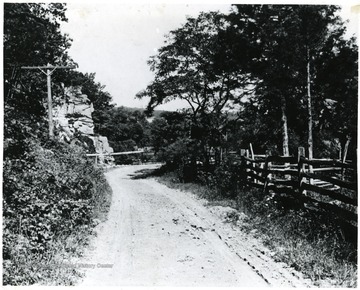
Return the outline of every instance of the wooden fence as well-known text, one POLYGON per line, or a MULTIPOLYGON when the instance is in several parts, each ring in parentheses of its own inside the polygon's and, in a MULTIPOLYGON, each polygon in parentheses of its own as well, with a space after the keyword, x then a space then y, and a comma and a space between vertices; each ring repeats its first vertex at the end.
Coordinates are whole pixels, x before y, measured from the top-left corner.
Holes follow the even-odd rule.
POLYGON ((340 218, 354 225, 357 223, 357 176, 356 163, 345 161, 325 159, 307 159, 301 153, 296 157, 256 155, 247 153, 246 156, 242 156, 242 165, 246 178, 246 184, 260 188, 264 191, 271 191, 277 194, 281 194, 295 200, 303 202, 305 206, 317 210, 325 210, 330 211, 340 218))

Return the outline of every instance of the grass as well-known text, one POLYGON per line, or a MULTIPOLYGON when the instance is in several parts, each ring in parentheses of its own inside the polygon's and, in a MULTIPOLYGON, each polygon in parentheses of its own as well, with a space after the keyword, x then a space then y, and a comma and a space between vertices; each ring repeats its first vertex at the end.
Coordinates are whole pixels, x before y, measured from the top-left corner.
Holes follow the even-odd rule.
POLYGON ((249 233, 255 229, 257 233, 256 237, 275 254, 273 258, 279 262, 283 262, 311 279, 315 287, 357 287, 357 245, 347 242, 343 238, 342 229, 325 214, 304 209, 283 208, 282 200, 273 195, 265 195, 259 190, 250 188, 237 191, 237 196, 233 199, 226 197, 215 188, 195 183, 181 183, 174 173, 167 173, 156 178, 161 182, 172 188, 188 191, 208 200, 208 205, 230 206, 246 214, 247 218, 241 223, 237 223, 244 231, 249 233))
POLYGON ((71 258, 81 256, 83 248, 86 244, 89 231, 87 230, 80 230, 76 233, 74 233, 70 236, 61 238, 53 242, 47 252, 42 254, 37 254, 29 252, 24 255, 19 248, 17 253, 14 248, 12 264, 7 266, 7 271, 11 271, 11 285, 19 285, 23 286, 30 285, 40 285, 55 286, 59 285, 66 286, 71 286, 75 285, 77 280, 82 276, 81 272, 69 263, 67 267, 61 266, 64 262, 70 260, 71 258), (24 277, 27 277, 26 281, 24 283, 24 277))
POLYGON ((100 221, 105 221, 107 217, 108 211, 111 203, 112 191, 108 184, 106 183, 97 183, 99 195, 94 207, 93 217, 94 222, 90 226, 85 225, 70 233, 70 235, 63 235, 52 242, 48 250, 44 253, 40 255, 25 250, 26 247, 22 247, 21 242, 18 240, 17 247, 13 249, 12 256, 16 258, 12 261, 11 265, 7 265, 7 271, 11 271, 11 285, 27 285, 66 286, 75 286, 80 277, 83 277, 83 272, 77 268, 76 263, 72 263, 72 260, 83 256, 85 249, 89 242, 89 238, 94 234, 93 229, 100 221), (24 277, 28 278, 24 284, 24 277))

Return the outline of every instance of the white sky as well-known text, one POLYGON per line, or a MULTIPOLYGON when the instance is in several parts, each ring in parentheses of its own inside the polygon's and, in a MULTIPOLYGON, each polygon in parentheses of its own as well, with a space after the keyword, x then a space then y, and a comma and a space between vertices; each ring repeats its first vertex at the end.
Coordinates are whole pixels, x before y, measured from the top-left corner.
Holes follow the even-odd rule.
MULTIPOLYGON (((210 11, 219 10, 227 13, 230 9, 230 4, 152 4, 133 2, 136 4, 124 4, 120 2, 104 2, 100 3, 88 2, 67 2, 67 16, 69 21, 62 26, 62 30, 70 35, 73 41, 69 54, 79 65, 78 70, 85 73, 96 72, 96 81, 106 86, 105 90, 111 94, 114 102, 119 106, 125 106, 145 108, 149 100, 147 98, 142 100, 134 99, 136 93, 146 88, 153 78, 153 74, 146 63, 150 56, 156 54, 156 50, 164 44, 164 35, 170 31, 177 28, 186 21, 186 15, 197 16, 200 11, 210 11)), ((355 33, 358 28, 357 13, 350 13, 350 5, 344 8, 343 18, 351 18, 350 33, 355 33)), ((183 107, 184 103, 174 101, 158 107, 160 109, 174 110, 183 107)))

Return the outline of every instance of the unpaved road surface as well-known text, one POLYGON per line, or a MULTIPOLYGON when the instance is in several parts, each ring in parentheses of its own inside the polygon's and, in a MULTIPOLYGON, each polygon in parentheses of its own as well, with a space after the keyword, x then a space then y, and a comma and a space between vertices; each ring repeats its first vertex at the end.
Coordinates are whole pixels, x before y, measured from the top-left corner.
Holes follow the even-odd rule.
POLYGON ((300 275, 279 263, 275 263, 270 257, 271 253, 258 243, 255 238, 243 233, 232 224, 226 222, 226 217, 233 209, 216 206, 212 207, 205 206, 205 201, 197 198, 193 194, 169 188, 153 179, 132 179, 138 170, 154 168, 154 165, 138 165, 117 168, 107 172, 107 178, 113 190, 112 203, 107 221, 97 226, 97 234, 81 262, 96 266, 92 269, 87 269, 83 280, 78 286, 201 286, 264 287, 268 286, 305 287, 310 285, 300 275))

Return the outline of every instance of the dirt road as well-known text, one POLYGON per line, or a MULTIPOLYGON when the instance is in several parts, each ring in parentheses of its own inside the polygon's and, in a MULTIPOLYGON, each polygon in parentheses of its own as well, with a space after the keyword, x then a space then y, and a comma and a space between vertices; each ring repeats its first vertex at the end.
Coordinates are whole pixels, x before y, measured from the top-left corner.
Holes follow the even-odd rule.
POLYGON ((255 238, 246 235, 226 221, 227 213, 233 211, 229 208, 203 206, 205 201, 195 198, 192 194, 168 188, 153 179, 131 179, 137 171, 153 167, 155 165, 139 165, 117 168, 107 173, 107 178, 113 190, 113 198, 108 220, 97 227, 97 236, 93 241, 87 254, 81 262, 85 264, 93 265, 93 269, 87 269, 85 278, 78 286, 210 286, 217 287, 226 286, 257 287, 276 286, 291 287, 298 286, 305 287, 309 285, 296 273, 268 257, 272 254, 262 247, 255 238))

